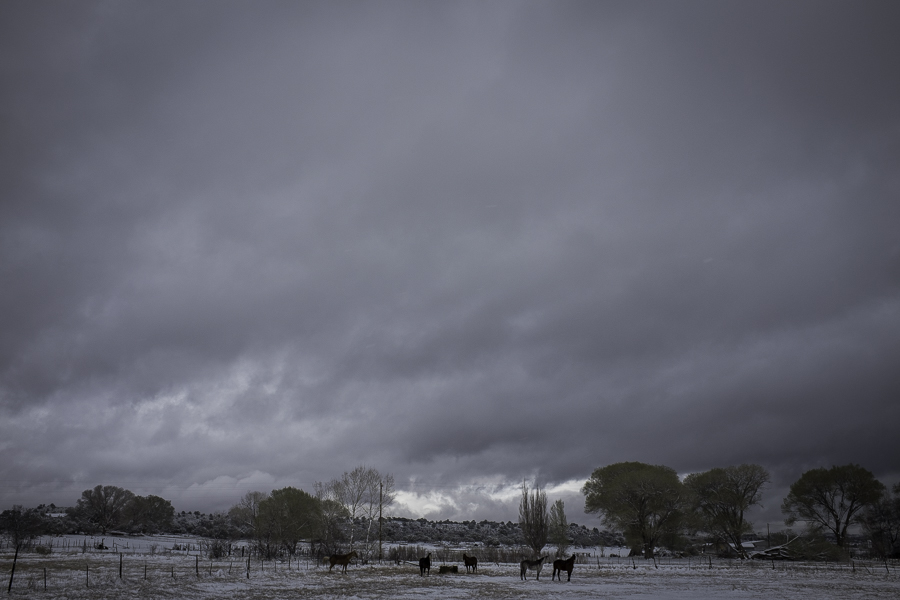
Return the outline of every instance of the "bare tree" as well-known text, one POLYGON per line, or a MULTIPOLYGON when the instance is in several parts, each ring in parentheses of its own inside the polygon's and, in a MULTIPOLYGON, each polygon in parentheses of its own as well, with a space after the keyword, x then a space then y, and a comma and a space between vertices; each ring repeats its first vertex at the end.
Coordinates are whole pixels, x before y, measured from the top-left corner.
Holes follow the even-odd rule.
MULTIPOLYGON (((380 521, 386 508, 392 504, 396 496, 393 475, 389 474, 382 476, 376 469, 370 469, 373 473, 365 495, 362 510, 366 525, 365 534, 365 546, 367 554, 371 556, 376 537, 375 533, 380 531, 380 521)), ((379 543, 381 537, 379 533, 378 537, 379 543)), ((381 558, 379 549, 379 560, 381 558)))
POLYGON ((256 491, 249 491, 241 498, 238 503, 231 507, 228 514, 234 524, 243 534, 248 535, 255 536, 259 525, 260 505, 270 497, 268 493, 256 491))
POLYGON ((532 550, 535 557, 540 556, 540 552, 547 543, 549 530, 549 519, 547 509, 547 499, 545 491, 538 489, 533 490, 529 493, 528 485, 523 482, 521 499, 519 509, 519 523, 527 544, 532 550))
POLYGON ((565 513, 563 500, 557 499, 551 507, 549 518, 549 541, 557 547, 556 556, 562 559, 567 552, 569 547, 569 528, 565 513))
MULTIPOLYGON (((350 472, 346 472, 339 478, 325 484, 317 483, 315 487, 317 495, 321 500, 328 499, 335 501, 342 507, 347 526, 350 548, 352 552, 359 538, 362 538, 363 551, 370 556, 374 539, 374 529, 383 510, 392 503, 395 497, 393 475, 380 475, 376 469, 361 465, 350 472)), ((334 511, 326 509, 327 513, 334 515, 334 511)))

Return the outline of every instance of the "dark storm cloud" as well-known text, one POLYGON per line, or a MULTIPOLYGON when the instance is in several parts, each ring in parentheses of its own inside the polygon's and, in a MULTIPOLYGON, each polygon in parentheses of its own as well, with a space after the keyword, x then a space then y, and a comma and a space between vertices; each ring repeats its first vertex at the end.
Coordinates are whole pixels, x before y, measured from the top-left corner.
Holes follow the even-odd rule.
POLYGON ((898 417, 900 338, 900 147, 898 10, 890 3, 536 3, 532 4, 152 3, 6 4, 1 10, 2 119, 0 237, 0 392, 4 501, 73 503, 82 489, 105 482, 163 495, 182 507, 223 508, 246 491, 329 479, 363 462, 396 475, 405 509, 452 518, 513 518, 517 484, 525 477, 546 485, 580 515, 579 484, 596 466, 639 459, 685 471, 756 461, 775 474, 766 519, 777 519, 778 495, 807 467, 858 462, 889 480, 900 473, 886 446, 898 417))

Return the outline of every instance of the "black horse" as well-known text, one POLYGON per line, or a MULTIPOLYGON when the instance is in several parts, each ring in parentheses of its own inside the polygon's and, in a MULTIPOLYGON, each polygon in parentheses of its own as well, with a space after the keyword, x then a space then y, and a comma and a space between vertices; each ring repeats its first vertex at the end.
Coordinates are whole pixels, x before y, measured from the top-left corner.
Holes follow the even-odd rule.
POLYGON ((430 575, 431 559, 430 557, 431 553, 429 552, 427 556, 419 559, 420 575, 424 577, 426 570, 430 575))
POLYGON ((566 581, 570 581, 572 572, 573 570, 576 556, 573 554, 569 559, 565 560, 559 559, 554 561, 553 566, 553 574, 551 580, 558 575, 559 581, 561 581, 561 575, 562 571, 566 571, 568 575, 566 581))
POLYGON ((330 564, 329 573, 336 564, 341 567, 342 572, 346 572, 350 560, 358 556, 356 552, 353 551, 347 554, 335 554, 330 556, 329 559, 330 564))
POLYGON ((468 573, 471 567, 473 573, 477 572, 477 564, 478 560, 476 556, 471 556, 473 557, 467 556, 464 552, 463 557, 464 564, 466 568, 466 572, 468 573))

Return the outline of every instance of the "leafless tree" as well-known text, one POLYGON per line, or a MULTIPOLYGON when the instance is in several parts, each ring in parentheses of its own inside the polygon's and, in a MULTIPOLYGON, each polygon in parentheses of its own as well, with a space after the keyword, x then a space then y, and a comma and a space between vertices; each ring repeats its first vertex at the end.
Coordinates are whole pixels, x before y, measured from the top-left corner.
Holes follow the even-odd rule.
MULTIPOLYGON (((384 509, 393 503, 395 496, 393 475, 381 475, 376 469, 362 465, 349 472, 345 472, 340 478, 326 483, 316 483, 315 490, 320 500, 329 500, 335 502, 340 506, 347 525, 350 552, 362 537, 363 552, 370 556, 375 536, 375 528, 384 509)), ((323 511, 332 517, 336 516, 335 507, 324 507, 323 511)))
POLYGON ((246 534, 255 535, 257 529, 261 503, 269 498, 269 494, 257 491, 249 491, 229 510, 229 516, 234 524, 246 534))

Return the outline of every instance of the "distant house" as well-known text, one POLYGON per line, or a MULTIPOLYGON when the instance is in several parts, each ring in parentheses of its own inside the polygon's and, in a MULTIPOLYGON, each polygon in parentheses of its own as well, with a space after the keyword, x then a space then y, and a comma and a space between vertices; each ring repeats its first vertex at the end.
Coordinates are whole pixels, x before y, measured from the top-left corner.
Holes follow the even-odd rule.
MULTIPOLYGON (((741 543, 741 547, 745 554, 749 554, 765 548, 767 547, 766 540, 755 540, 753 541, 745 541, 741 543)), ((719 553, 723 546, 721 543, 705 543, 702 547, 702 553, 719 553)), ((737 549, 733 543, 727 543, 725 545, 731 553, 737 553, 737 549)))
MULTIPOLYGON (((752 541, 746 541, 742 542, 741 546, 743 550, 747 553, 767 548, 767 544, 766 540, 754 540, 752 541)), ((735 548, 734 544, 729 544, 729 546, 733 551, 735 548)))

